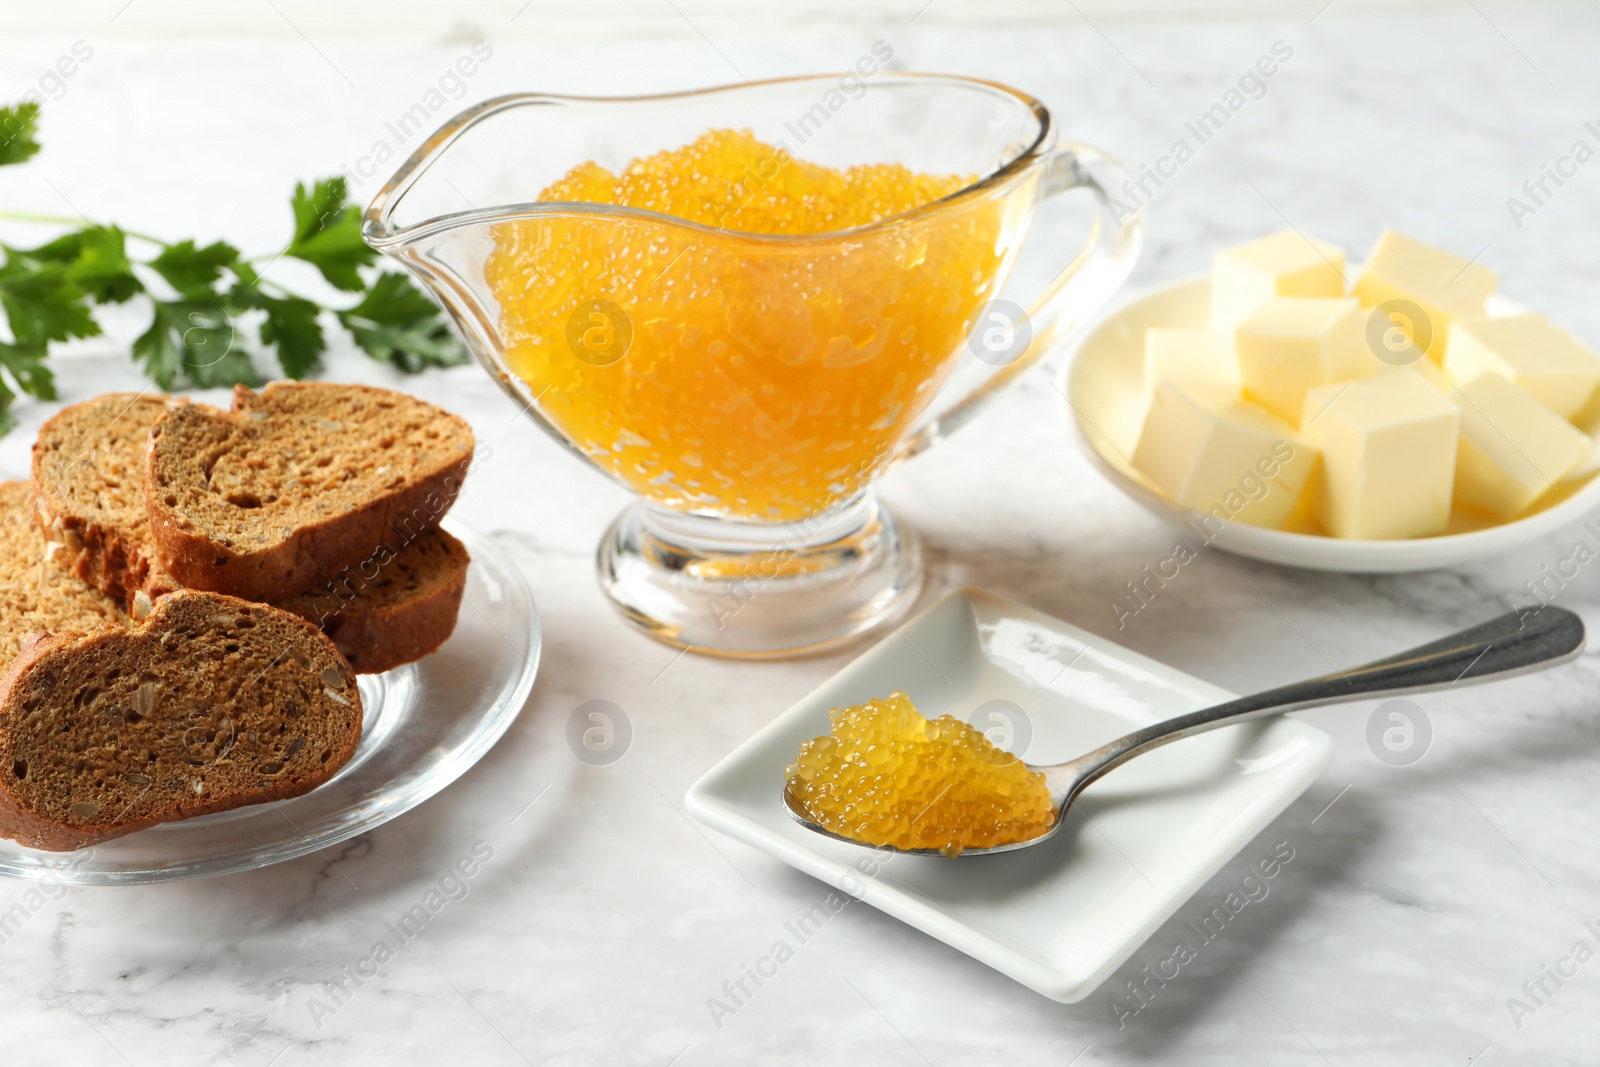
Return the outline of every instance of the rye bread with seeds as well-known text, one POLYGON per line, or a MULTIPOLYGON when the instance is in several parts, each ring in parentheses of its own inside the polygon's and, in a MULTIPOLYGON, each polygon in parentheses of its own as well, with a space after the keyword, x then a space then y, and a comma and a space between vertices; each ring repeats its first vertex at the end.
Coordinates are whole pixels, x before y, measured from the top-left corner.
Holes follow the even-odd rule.
POLYGON ((452 634, 460 609, 470 557, 464 544, 444 530, 431 530, 394 553, 384 546, 331 582, 325 582, 308 593, 281 602, 277 605, 313 622, 330 637, 358 673, 379 673, 421 658, 436 650, 452 634))
POLYGON ((120 624, 126 621, 119 603, 96 589, 50 558, 60 554, 40 536, 35 520, 34 494, 28 482, 0 482, 0 672, 14 659, 27 639, 41 632, 94 629, 106 623, 120 624))
POLYGON ((30 847, 62 852, 82 848, 164 822, 298 796, 328 781, 353 754, 362 732, 362 707, 353 672, 331 641, 307 621, 278 608, 212 593, 183 591, 162 598, 141 627, 106 626, 86 634, 43 635, 30 641, 0 680, 0 833, 30 847))
POLYGON ((142 591, 141 614, 147 613, 152 599, 182 586, 162 569, 155 556, 144 487, 146 453, 151 426, 173 405, 187 403, 186 399, 146 393, 108 393, 62 409, 43 424, 33 448, 32 465, 39 524, 46 538, 59 546, 58 557, 80 577, 134 610, 135 595, 142 591))
MULTIPOLYGON (((144 469, 151 428, 172 408, 188 401, 152 394, 107 394, 63 409, 42 426, 33 454, 40 525, 81 577, 123 601, 135 621, 148 615, 155 598, 183 587, 157 560, 146 502, 144 469)), ((470 559, 463 544, 441 530, 429 530, 394 551, 381 545, 331 581, 277 604, 310 620, 329 634, 359 673, 380 673, 435 651, 453 632, 470 559)))
POLYGON ((259 600, 284 600, 301 595, 371 556, 377 546, 407 544, 437 525, 456 498, 472 460, 474 441, 466 421, 406 394, 372 387, 313 382, 275 382, 260 392, 236 386, 232 411, 222 414, 201 405, 177 405, 154 424, 147 456, 145 488, 157 559, 165 570, 185 586, 259 600))

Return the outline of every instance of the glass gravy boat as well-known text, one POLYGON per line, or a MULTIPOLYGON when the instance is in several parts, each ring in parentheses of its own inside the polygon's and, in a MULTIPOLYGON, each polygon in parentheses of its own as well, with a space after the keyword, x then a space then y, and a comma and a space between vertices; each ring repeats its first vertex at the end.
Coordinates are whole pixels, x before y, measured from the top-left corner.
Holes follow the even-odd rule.
MULTIPOLYGON (((491 99, 456 116, 428 139, 379 192, 365 215, 365 240, 402 263, 440 298, 484 366, 542 428, 638 496, 603 536, 597 560, 602 590, 630 622, 663 641, 702 652, 749 657, 797 654, 824 648, 893 621, 911 607, 924 579, 917 536, 874 499, 872 483, 886 469, 947 435, 1107 301, 1131 270, 1142 240, 1142 218, 1109 198, 1128 176, 1113 160, 1087 145, 1056 145, 1052 117, 1038 101, 1002 85, 952 76, 883 74, 792 78, 644 98, 575 98, 523 93, 491 99), (710 129, 747 130, 774 150, 745 170, 736 188, 751 196, 799 161, 835 168, 888 163, 926 174, 969 176, 957 191, 907 212, 838 231, 803 235, 752 234, 616 204, 538 199, 542 191, 586 161, 620 172, 631 160, 688 144, 710 129), (1073 189, 1092 194, 1052 241, 1025 241, 1043 200, 1073 189), (1036 296, 1012 295, 1028 273, 1036 296)), ((850 186, 871 204, 874 190, 850 186)))

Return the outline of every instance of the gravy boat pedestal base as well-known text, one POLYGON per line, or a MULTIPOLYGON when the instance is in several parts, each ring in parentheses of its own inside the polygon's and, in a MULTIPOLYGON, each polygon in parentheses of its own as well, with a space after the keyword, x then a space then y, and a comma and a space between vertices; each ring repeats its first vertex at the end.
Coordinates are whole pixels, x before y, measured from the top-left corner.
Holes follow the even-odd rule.
POLYGON ((915 602, 924 582, 918 535, 867 493, 829 514, 792 524, 755 524, 686 515, 636 501, 615 520, 602 539, 598 555, 599 583, 615 608, 636 627, 659 640, 694 651, 739 658, 767 658, 798 655, 829 649, 905 616, 915 602))

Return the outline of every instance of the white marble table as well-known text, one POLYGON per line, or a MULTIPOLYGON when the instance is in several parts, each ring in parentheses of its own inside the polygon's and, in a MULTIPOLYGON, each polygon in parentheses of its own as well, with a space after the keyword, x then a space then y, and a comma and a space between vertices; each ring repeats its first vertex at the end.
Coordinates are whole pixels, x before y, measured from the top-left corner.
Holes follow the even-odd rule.
MULTIPOLYGON (((1575 941, 1600 949, 1600 709, 1593 656, 1559 672, 1424 700, 1436 734, 1425 759, 1405 768, 1379 762, 1364 740, 1367 704, 1307 715, 1337 739, 1333 768, 1173 920, 1210 909, 1258 856, 1287 841, 1297 858, 1200 956, 1119 1027, 1117 989, 1170 938, 1161 933, 1106 987, 1075 1007, 1053 1004, 865 906, 846 907, 734 1016, 714 1021, 706 1003, 826 893, 822 885, 688 822, 680 798, 693 778, 848 657, 754 666, 683 656, 630 632, 600 599, 591 572, 593 543, 625 497, 523 424, 484 375, 470 367, 406 382, 345 351, 328 374, 414 388, 464 414, 495 450, 456 512, 513 545, 536 592, 546 627, 545 670, 518 722, 483 762, 427 805, 322 857, 226 878, 147 888, 58 890, 0 938, 0 1059, 7 1064, 790 1064, 1592 1064, 1600 1057, 1600 962, 1571 959, 1575 941), (327 988, 481 841, 493 857, 382 973, 336 1000, 327 988), (590 698, 624 707, 635 729, 631 750, 610 767, 580 763, 563 739, 569 713, 590 698)), ((87 18, 75 31, 0 39, 0 98, 18 95, 79 38, 94 51, 46 111, 47 150, 29 167, 0 171, 4 207, 111 217, 130 227, 273 249, 285 225, 284 194, 293 181, 351 166, 480 34, 496 49, 465 89, 471 99, 520 88, 621 93, 845 66, 876 38, 893 42, 897 65, 998 77, 1040 94, 1060 114, 1067 134, 1151 163, 1276 40, 1294 49, 1277 76, 1154 197, 1143 284, 1202 269, 1214 247, 1292 223, 1360 253, 1386 223, 1485 259, 1511 292, 1599 342, 1600 163, 1590 163, 1517 228, 1505 200, 1593 131, 1600 17, 1593 9, 1468 6, 1384 21, 1335 5, 1315 21, 1079 22, 985 30, 863 15, 860 26, 678 35, 656 40, 596 33, 528 43, 483 17, 443 43, 323 38, 151 40, 87 18)), ((939 587, 972 582, 1016 597, 1230 688, 1259 687, 1387 652, 1499 611, 1583 534, 1571 530, 1517 555, 1451 571, 1383 578, 1314 575, 1205 553, 1120 633, 1108 604, 1128 578, 1170 551, 1171 534, 1102 481, 1076 452, 1055 391, 1041 371, 950 444, 892 474, 885 493, 926 534, 939 587)), ((59 359, 64 401, 137 382, 124 356, 137 316, 59 359)), ((24 475, 29 437, 50 406, 21 403, 21 428, 0 442, 0 477, 24 475)), ((1599 570, 1587 568, 1560 593, 1560 602, 1600 619, 1599 570)), ((24 884, 0 884, 0 912, 24 900, 24 884)))

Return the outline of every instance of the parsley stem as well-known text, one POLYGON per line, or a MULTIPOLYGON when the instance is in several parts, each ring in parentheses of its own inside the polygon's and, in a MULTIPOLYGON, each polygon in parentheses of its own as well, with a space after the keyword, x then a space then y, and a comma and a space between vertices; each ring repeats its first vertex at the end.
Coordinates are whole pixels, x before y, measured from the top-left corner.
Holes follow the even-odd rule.
MULTIPOLYGON (((0 211, 0 220, 16 221, 41 224, 58 225, 99 230, 102 226, 85 218, 26 212, 0 211)), ((125 236, 166 247, 169 243, 159 238, 138 231, 122 230, 125 236)))
POLYGON ((25 222, 79 226, 84 220, 62 216, 24 212, 0 211, 0 219, 25 222))
POLYGON ((122 230, 125 236, 146 242, 158 245, 164 248, 170 247, 170 242, 164 240, 160 238, 137 231, 127 230, 122 230))

